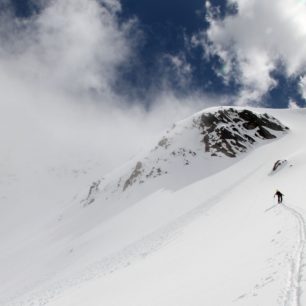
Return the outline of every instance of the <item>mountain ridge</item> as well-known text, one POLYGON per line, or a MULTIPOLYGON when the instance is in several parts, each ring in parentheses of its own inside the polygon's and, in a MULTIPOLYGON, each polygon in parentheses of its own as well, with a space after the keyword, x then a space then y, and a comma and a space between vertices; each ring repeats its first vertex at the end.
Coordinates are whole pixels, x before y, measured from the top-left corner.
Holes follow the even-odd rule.
MULTIPOLYGON (((136 184, 140 185, 146 183, 150 180, 158 178, 165 175, 171 175, 173 168, 182 166, 189 167, 193 165, 206 167, 207 160, 216 163, 213 159, 220 159, 236 158, 252 149, 257 145, 262 145, 266 141, 270 141, 278 138, 284 135, 288 132, 289 128, 272 116, 265 113, 262 114, 245 108, 223 107, 218 108, 214 107, 197 113, 173 125, 171 129, 166 131, 155 147, 138 158, 129 168, 126 173, 122 173, 116 178, 116 182, 111 182, 107 180, 101 179, 92 183, 86 196, 81 201, 85 207, 92 204, 99 193, 107 193, 107 199, 116 192, 124 192, 136 184)), ((229 165, 233 162, 228 160, 224 163, 229 165)), ((219 161, 222 165, 221 170, 226 166, 219 161)))

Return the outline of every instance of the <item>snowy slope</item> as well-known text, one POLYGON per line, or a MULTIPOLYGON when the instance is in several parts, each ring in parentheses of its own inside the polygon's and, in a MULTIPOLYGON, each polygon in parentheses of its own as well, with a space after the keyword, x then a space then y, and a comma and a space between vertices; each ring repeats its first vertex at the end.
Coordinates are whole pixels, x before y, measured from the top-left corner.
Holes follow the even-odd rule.
MULTIPOLYGON (((276 119, 266 114, 260 114, 244 109, 222 108, 211 108, 198 113, 184 120, 173 125, 161 138, 154 148, 137 156, 129 163, 114 173, 93 183, 82 199, 83 206, 91 205, 98 198, 100 207, 103 200, 108 207, 107 202, 113 200, 117 202, 123 193, 129 193, 132 204, 141 197, 159 188, 164 188, 175 190, 223 170, 244 157, 244 153, 281 136, 287 132, 288 128, 282 124, 276 119), (136 185, 145 185, 140 187, 135 191, 136 185)), ((127 200, 124 194, 124 206, 127 207, 127 200)))
POLYGON ((0 256, 1 283, 0 296, 1 305, 177 305, 300 305, 306 298, 303 294, 304 284, 303 274, 305 231, 304 217, 306 212, 303 201, 306 197, 303 185, 306 174, 306 145, 305 141, 306 115, 305 110, 252 110, 258 126, 251 126, 242 109, 216 108, 199 113, 179 123, 162 137, 158 145, 90 187, 84 187, 84 191, 71 202, 69 207, 45 218, 39 232, 34 233, 30 223, 22 238, 7 232, 0 237, 4 247, 0 256), (273 197, 276 187, 285 193, 285 206, 274 206, 273 197), (278 160, 284 161, 275 171, 271 171, 278 160), (214 119, 203 122, 203 116, 211 119, 211 113, 214 119), (224 130, 227 138, 221 137, 224 130), (150 176, 153 166, 156 171, 150 176), (271 115, 260 115, 267 112, 271 115))

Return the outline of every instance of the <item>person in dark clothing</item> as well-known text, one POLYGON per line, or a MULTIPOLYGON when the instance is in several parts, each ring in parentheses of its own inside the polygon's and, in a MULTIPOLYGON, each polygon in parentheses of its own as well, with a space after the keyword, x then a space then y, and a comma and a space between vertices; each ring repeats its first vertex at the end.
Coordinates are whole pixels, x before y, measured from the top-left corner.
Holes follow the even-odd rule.
POLYGON ((278 190, 277 190, 274 196, 275 197, 276 195, 278 199, 278 203, 281 204, 283 201, 283 197, 284 195, 278 190))

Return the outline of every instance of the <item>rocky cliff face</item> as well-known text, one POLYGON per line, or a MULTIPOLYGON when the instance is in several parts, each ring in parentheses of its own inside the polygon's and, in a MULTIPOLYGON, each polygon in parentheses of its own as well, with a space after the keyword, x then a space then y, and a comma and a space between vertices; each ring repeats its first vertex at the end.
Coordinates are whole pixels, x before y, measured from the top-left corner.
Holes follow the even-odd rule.
POLYGON ((213 156, 219 156, 236 157, 239 153, 246 152, 250 146, 256 142, 260 142, 264 140, 268 140, 277 138, 277 135, 273 132, 284 132, 289 129, 283 125, 276 119, 266 114, 257 114, 247 110, 239 110, 230 108, 228 109, 221 109, 213 113, 204 113, 198 118, 194 119, 195 126, 200 129, 201 133, 203 136, 203 142, 205 145, 205 152, 209 153, 213 156))

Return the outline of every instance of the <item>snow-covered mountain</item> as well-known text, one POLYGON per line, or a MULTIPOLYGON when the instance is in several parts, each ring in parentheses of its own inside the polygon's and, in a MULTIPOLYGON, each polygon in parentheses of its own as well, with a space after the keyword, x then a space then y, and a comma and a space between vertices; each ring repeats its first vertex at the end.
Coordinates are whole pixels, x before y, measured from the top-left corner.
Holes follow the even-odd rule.
MULTIPOLYGON (((211 306, 230 305, 301 305, 306 301, 304 276, 305 240, 305 226, 306 210, 304 205, 305 193, 303 186, 306 175, 305 110, 278 110, 223 107, 204 110, 176 124, 162 135, 156 146, 138 155, 130 161, 107 176, 96 179, 89 187, 83 179, 66 193, 62 205, 55 205, 52 214, 37 213, 35 204, 27 202, 28 218, 21 221, 22 234, 12 230, 16 223, 6 219, 14 216, 9 207, 4 205, 3 212, 10 212, 6 216, 2 213, 0 267, 0 305, 52 305, 56 306, 101 305, 168 305, 207 305, 211 306), (285 206, 276 206, 273 197, 276 189, 280 189, 285 195, 285 206), (37 218, 41 219, 39 226, 34 222, 37 218), (69 192, 71 200, 67 202, 69 192)), ((21 195, 26 196, 24 189, 21 195)))
MULTIPOLYGON (((125 192, 129 189, 134 189, 135 185, 146 184, 146 193, 151 192, 158 188, 165 188, 176 189, 213 174, 231 165, 252 149, 282 136, 287 132, 288 128, 272 116, 265 113, 261 114, 246 109, 222 108, 209 108, 173 125, 161 138, 154 148, 137 157, 120 171, 113 173, 109 177, 93 182, 83 200, 84 206, 92 204, 98 196, 103 201, 111 200, 115 194, 121 196, 121 192, 125 192)), ((144 194, 137 190, 136 195, 144 194)))

